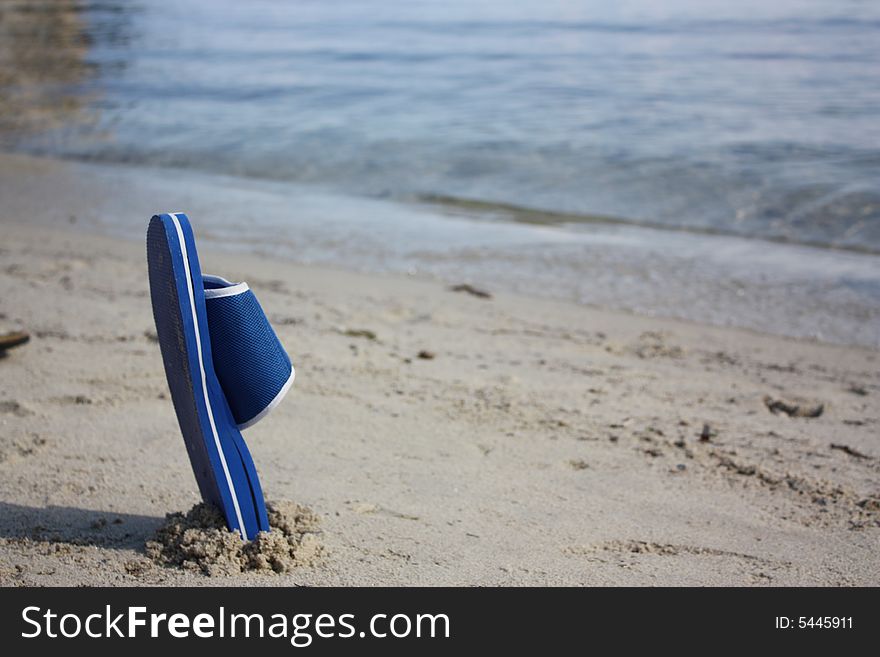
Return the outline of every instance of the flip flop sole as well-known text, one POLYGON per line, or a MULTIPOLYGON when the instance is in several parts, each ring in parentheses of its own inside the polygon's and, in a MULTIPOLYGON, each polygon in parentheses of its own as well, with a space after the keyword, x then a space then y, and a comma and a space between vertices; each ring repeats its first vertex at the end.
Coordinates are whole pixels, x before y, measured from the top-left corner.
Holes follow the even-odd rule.
POLYGON ((147 249, 151 297, 158 338, 171 396, 202 499, 221 509, 230 528, 241 533, 244 539, 253 539, 259 531, 269 530, 262 493, 252 460, 233 418, 213 368, 202 281, 194 239, 186 216, 179 213, 153 216, 148 230, 147 249))

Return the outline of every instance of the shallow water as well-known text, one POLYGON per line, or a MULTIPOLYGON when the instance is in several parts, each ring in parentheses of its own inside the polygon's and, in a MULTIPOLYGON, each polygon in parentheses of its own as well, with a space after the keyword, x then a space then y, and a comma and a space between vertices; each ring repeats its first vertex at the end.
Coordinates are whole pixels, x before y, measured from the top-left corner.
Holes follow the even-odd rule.
POLYGON ((610 215, 625 220, 880 250, 880 4, 855 0, 673 1, 488 2, 385 0, 379 2, 155 0, 130 3, 103 2, 82 4, 83 64, 92 74, 78 86, 90 109, 89 121, 29 138, 22 147, 53 154, 184 167, 321 184, 350 192, 399 197, 430 194, 566 212, 572 216, 610 215))
POLYGON ((622 1, 427 2, 410 0, 289 2, 212 0, 78 3, 28 3, 0 2, 0 82, 4 88, 0 142, 5 148, 68 158, 218 173, 249 179, 271 179, 291 186, 248 216, 247 239, 219 216, 201 219, 205 227, 250 249, 374 269, 414 270, 452 278, 462 272, 502 286, 649 312, 874 344, 880 329, 866 325, 880 308, 880 260, 877 256, 772 244, 774 240, 880 254, 880 4, 856 0, 622 1))

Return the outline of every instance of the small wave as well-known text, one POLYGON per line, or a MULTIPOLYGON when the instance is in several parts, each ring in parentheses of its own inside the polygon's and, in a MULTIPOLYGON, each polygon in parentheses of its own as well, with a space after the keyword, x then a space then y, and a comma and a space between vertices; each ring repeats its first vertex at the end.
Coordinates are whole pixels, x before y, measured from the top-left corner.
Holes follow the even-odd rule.
POLYGON ((562 212, 507 203, 429 193, 415 195, 416 201, 444 208, 453 213, 477 219, 498 219, 527 224, 548 226, 611 225, 629 226, 683 233, 739 237, 779 243, 783 243, 870 254, 880 254, 880 249, 867 244, 838 244, 805 238, 799 239, 786 236, 760 235, 715 227, 673 224, 599 214, 562 212))

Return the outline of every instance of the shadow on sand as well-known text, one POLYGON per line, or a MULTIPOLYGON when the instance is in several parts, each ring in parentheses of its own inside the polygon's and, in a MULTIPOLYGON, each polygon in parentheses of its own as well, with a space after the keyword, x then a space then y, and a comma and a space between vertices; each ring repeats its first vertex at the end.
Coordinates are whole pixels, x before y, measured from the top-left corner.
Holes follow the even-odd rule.
POLYGON ((33 507, 0 502, 0 537, 10 540, 29 540, 113 549, 143 551, 145 542, 163 522, 164 518, 61 506, 33 507))

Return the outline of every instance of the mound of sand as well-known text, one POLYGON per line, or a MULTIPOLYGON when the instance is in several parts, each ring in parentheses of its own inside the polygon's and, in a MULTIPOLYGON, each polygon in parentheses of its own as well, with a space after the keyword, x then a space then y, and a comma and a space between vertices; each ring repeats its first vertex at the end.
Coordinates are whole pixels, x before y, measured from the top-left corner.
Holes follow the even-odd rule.
POLYGON ((322 552, 317 536, 318 517, 309 509, 293 502, 268 502, 267 509, 271 532, 262 532, 251 542, 244 542, 238 534, 227 529, 225 521, 219 510, 208 504, 200 503, 184 514, 179 512, 166 515, 166 522, 158 529, 154 538, 146 543, 146 555, 158 564, 199 571, 210 576, 231 575, 245 572, 260 571, 270 573, 284 573, 295 567, 312 564, 322 552))

